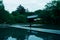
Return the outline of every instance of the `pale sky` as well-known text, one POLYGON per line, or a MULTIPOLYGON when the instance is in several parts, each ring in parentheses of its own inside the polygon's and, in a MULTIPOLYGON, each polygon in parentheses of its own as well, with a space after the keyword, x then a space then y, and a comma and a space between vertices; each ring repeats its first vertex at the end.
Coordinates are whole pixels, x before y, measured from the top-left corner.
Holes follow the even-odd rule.
POLYGON ((21 3, 22 7, 23 5, 26 10, 28 7, 28 10, 33 12, 34 11, 40 9, 44 9, 45 7, 44 6, 48 3, 52 1, 50 0, 3 0, 4 5, 6 10, 8 10, 10 12, 15 11, 13 10, 17 10, 16 9, 21 3))

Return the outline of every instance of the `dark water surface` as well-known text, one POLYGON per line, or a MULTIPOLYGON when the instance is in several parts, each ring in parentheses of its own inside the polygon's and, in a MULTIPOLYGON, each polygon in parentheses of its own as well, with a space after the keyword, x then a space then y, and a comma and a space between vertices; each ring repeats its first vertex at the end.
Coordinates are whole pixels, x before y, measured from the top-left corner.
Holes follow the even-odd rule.
MULTIPOLYGON (((3 27, 5 28, 0 28, 0 40, 60 40, 60 35, 58 34, 54 34, 42 32, 35 31, 31 30, 32 31, 23 29, 11 27, 5 27, 7 28, 3 27)), ((1 26, 0 25, 0 27, 1 27, 1 26)))

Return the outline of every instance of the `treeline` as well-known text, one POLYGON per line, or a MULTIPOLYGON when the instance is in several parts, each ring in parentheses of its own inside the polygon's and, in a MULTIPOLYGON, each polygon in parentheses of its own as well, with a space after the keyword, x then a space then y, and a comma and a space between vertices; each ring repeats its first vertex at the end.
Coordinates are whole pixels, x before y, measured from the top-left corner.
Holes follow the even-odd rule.
POLYGON ((16 23, 28 23, 27 16, 34 15, 38 15, 37 19, 38 18, 42 19, 33 23, 35 23, 48 24, 60 24, 60 1, 52 1, 51 3, 47 3, 46 6, 46 8, 42 10, 37 10, 33 12, 28 12, 30 11, 26 9, 21 5, 20 4, 17 8, 17 10, 16 10, 11 13, 10 13, 4 9, 4 5, 2 9, 0 7, 0 23, 15 24, 16 23))

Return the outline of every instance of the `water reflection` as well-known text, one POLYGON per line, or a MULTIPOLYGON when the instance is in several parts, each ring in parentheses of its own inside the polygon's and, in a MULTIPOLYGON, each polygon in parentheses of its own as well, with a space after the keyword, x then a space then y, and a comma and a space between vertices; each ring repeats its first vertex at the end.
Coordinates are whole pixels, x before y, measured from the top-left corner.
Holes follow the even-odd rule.
POLYGON ((38 37, 34 35, 30 35, 28 39, 29 40, 43 40, 43 38, 38 37))
MULTIPOLYGON (((60 37, 59 39, 60 35, 56 34, 47 33, 43 32, 35 31, 31 30, 31 33, 30 30, 24 29, 20 29, 18 25, 18 28, 12 27, 4 28, 0 28, 0 40, 60 40, 60 37), (7 36, 7 34, 8 34, 8 35, 7 36), (36 35, 36 36, 35 37, 35 35, 36 35), (38 36, 38 37, 37 38, 37 36, 38 36)), ((49 30, 44 30, 47 31, 49 30)))
POLYGON ((6 39, 8 40, 16 40, 18 39, 11 37, 13 36, 11 36, 6 39))
MULTIPOLYGON (((38 37, 34 35, 29 35, 28 39, 27 38, 23 40, 25 40, 43 40, 43 38, 38 37)), ((8 40, 17 40, 17 38, 14 38, 11 36, 6 39, 8 40)))

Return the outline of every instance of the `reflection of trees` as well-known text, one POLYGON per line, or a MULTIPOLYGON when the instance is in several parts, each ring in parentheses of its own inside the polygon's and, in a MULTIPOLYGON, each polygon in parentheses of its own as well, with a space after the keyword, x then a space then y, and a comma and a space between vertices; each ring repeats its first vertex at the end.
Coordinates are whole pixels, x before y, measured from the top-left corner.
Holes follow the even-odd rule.
POLYGON ((2 40, 7 37, 8 38, 10 36, 14 37, 12 38, 17 38, 19 40, 19 39, 24 40, 26 35, 27 35, 27 31, 25 30, 20 29, 16 28, 1 28, 0 30, 1 34, 0 32, 0 37, 1 39, 0 40, 2 40))
POLYGON ((39 32, 36 34, 34 34, 38 37, 40 37, 44 39, 45 40, 60 40, 59 35, 60 37, 60 35, 56 34, 49 33, 43 32, 39 32))

